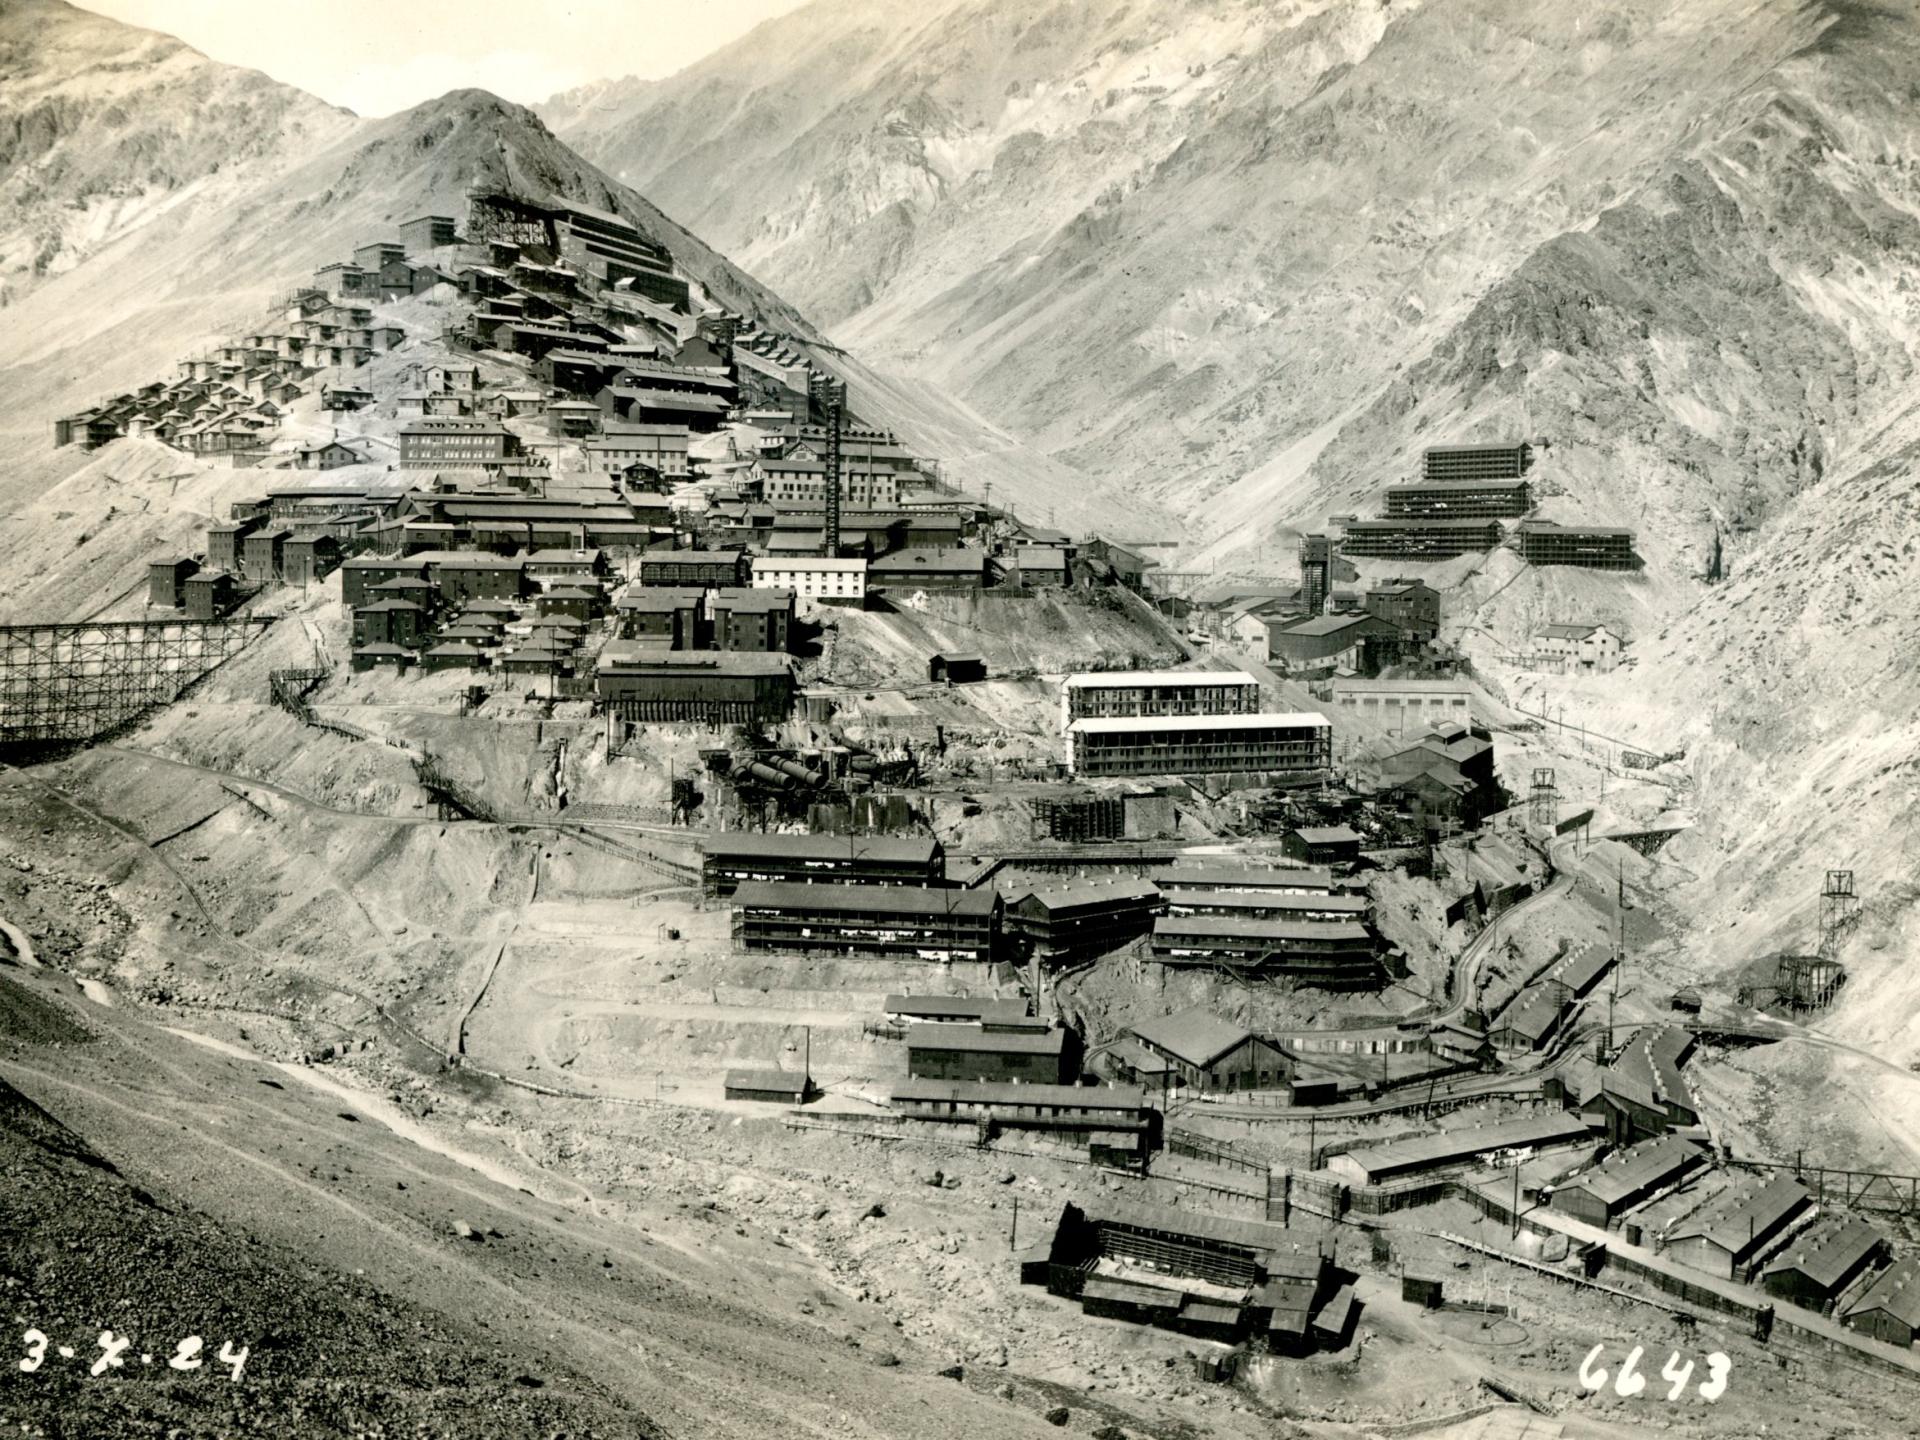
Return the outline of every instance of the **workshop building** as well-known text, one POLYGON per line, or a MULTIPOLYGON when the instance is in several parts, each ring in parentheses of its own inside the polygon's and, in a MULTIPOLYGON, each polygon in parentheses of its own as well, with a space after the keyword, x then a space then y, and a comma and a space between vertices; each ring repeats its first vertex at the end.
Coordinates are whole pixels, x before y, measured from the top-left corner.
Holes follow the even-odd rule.
POLYGON ((906 1039, 909 1076, 916 1079, 969 1082, 1062 1085, 1073 1083, 1079 1073, 1081 1053, 1074 1031, 1037 1024, 1028 1028, 993 1030, 977 1025, 928 1023, 910 1027, 906 1039))
POLYGON ((791 662, 785 655, 748 652, 712 653, 660 652, 610 649, 601 654, 595 678, 595 691, 606 714, 628 723, 695 723, 737 725, 779 723, 792 713, 793 681, 791 662))
POLYGON ((745 587, 752 572, 749 557, 742 551, 722 550, 652 550, 640 555, 638 584, 647 587, 745 587))
POLYGON ((1920 1255, 1908 1254, 1878 1276, 1859 1298, 1846 1307, 1842 1321, 1847 1326, 1904 1351, 1910 1350, 1920 1333, 1920 1255))
POLYGON ((1707 1159, 1701 1147, 1679 1136, 1668 1135, 1608 1154, 1605 1160, 1554 1188, 1551 1206, 1596 1227, 1606 1228, 1622 1216, 1680 1182, 1707 1159))
POLYGON ((1505 1152, 1555 1150, 1594 1143, 1594 1132, 1576 1116, 1557 1112, 1530 1115, 1492 1124, 1443 1131, 1406 1140, 1353 1149, 1328 1159, 1325 1168, 1352 1184, 1374 1186, 1490 1164, 1505 1152))
POLYGON ((1180 1084, 1195 1090, 1231 1092, 1283 1088, 1289 1083, 1291 1064, 1276 1044, 1238 1025, 1219 1017, 1203 1006, 1198 1005, 1136 1024, 1130 1033, 1136 1043, 1165 1062, 1168 1074, 1180 1084))
POLYGON ((1282 841, 1282 852, 1288 857, 1304 865, 1319 866, 1349 865, 1359 860, 1363 836, 1346 825, 1316 827, 1301 827, 1288 831, 1282 841))
POLYGON ((1783 1174, 1769 1181, 1743 1183, 1668 1232, 1667 1254, 1676 1261, 1722 1278, 1744 1280, 1754 1263, 1771 1248, 1776 1240, 1811 1208, 1812 1196, 1799 1182, 1783 1174))
POLYGON ((1861 1219, 1833 1215, 1799 1233, 1761 1273, 1760 1282, 1768 1294, 1804 1308, 1830 1313, 1841 1294, 1866 1272, 1885 1261, 1889 1253, 1888 1238, 1861 1219))

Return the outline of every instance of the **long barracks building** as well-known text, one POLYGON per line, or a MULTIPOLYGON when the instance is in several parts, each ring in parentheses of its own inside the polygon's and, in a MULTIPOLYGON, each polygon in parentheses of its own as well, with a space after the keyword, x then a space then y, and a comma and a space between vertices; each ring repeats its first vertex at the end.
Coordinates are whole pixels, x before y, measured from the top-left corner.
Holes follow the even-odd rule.
POLYGON ((1532 449, 1525 441, 1503 445, 1446 445, 1427 448, 1423 454, 1422 479, 1429 482, 1450 481, 1515 480, 1524 475, 1532 464, 1532 449))
POLYGON ((734 942, 739 950, 989 963, 995 958, 1000 933, 1001 903, 997 891, 886 885, 747 881, 732 894, 734 942))
POLYGON ((1419 518, 1348 521, 1344 526, 1341 548, 1345 555, 1363 558, 1410 558, 1443 559, 1495 548, 1502 539, 1502 528, 1496 519, 1436 518, 1429 516, 1419 518))
POLYGON ((1516 518, 1526 515, 1532 506, 1531 488, 1526 480, 1453 480, 1388 486, 1385 496, 1385 515, 1391 519, 1427 517, 1463 519, 1470 518, 1516 518))
POLYGON ((706 839, 702 869, 704 890, 709 896, 729 896, 744 882, 834 882, 889 886, 937 887, 943 883, 945 858, 941 843, 933 838, 783 834, 742 831, 711 835, 706 839))
POLYGON ((1067 676, 1062 685, 1062 728, 1076 719, 1124 716, 1247 714, 1259 710, 1260 696, 1258 681, 1245 671, 1143 671, 1082 673, 1067 676))
POLYGON ((1307 777, 1332 767, 1332 730, 1325 716, 1311 712, 1300 713, 1114 717, 1073 720, 1067 727, 1067 763, 1072 774, 1081 777, 1231 773, 1269 773, 1307 777))

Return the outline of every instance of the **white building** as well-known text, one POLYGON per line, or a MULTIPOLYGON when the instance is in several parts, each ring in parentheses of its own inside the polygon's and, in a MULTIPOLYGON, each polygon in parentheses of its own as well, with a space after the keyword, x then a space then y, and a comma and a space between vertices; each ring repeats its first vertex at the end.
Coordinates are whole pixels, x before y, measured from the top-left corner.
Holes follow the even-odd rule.
POLYGON ((1619 662, 1625 643, 1622 637, 1604 625, 1554 624, 1545 627, 1533 636, 1533 652, 1537 662, 1565 670, 1611 671, 1619 662))
POLYGON ((868 562, 863 558, 838 558, 795 556, 764 556, 753 559, 753 588, 792 590, 795 594, 823 600, 863 602, 866 594, 868 562))
POLYGON ((1470 685, 1467 681, 1451 679, 1352 678, 1337 678, 1328 683, 1325 696, 1331 703, 1389 723, 1403 721, 1413 725, 1441 719, 1467 720, 1470 715, 1470 685))

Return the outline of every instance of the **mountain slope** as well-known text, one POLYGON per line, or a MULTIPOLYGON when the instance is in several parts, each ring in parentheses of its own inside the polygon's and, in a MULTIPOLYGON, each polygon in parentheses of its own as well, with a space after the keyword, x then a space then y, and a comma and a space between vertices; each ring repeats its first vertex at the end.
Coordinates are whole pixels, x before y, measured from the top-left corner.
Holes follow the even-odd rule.
POLYGON ((1715 511, 1734 535, 1765 517, 1843 436, 1817 431, 1831 406, 1815 382, 1836 356, 1875 394, 1835 394, 1840 411, 1886 403, 1904 371, 1908 320, 1875 315, 1869 295, 1903 304, 1912 6, 1636 3, 1594 14, 1541 2, 1434 0, 1422 5, 1128 7, 1116 1, 1016 11, 988 0, 950 0, 887 27, 881 7, 821 0, 669 81, 560 98, 548 111, 565 138, 739 255, 870 360, 899 362, 1085 475, 1176 508, 1221 561, 1366 499, 1405 473, 1419 444, 1480 433, 1543 433, 1585 457, 1569 477, 1599 519, 1687 510, 1691 529, 1650 558, 1667 578, 1700 570, 1701 521, 1715 511), (1537 403, 1530 386, 1573 353, 1592 359, 1576 380, 1602 386, 1594 425, 1576 403, 1537 403), (1653 379, 1664 429, 1698 432, 1669 454, 1665 435, 1613 424, 1653 379), (1867 270, 1836 282, 1791 272, 1836 248, 1867 270), (1632 322, 1603 332, 1580 322, 1591 304, 1632 322), (1706 487, 1690 480, 1699 450, 1714 451, 1706 487), (1721 356, 1718 331, 1732 317, 1742 339, 1721 356), (1636 444, 1623 476, 1611 450, 1636 444))
POLYGON ((0 306, 17 301, 51 276, 67 272, 119 236, 190 210, 227 205, 313 149, 330 143, 354 127, 354 116, 256 72, 217 64, 169 36, 125 26, 55 0, 8 0, 0 6, 0 213, 9 217, 0 232, 0 306))

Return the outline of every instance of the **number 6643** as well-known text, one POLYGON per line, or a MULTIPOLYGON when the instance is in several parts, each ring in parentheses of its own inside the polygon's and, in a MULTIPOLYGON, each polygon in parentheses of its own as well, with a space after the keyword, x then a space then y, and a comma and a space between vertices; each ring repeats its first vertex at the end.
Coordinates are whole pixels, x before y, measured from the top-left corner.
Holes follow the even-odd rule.
MULTIPOLYGON (((1634 1346, 1612 1378, 1614 1391, 1620 1397, 1636 1396, 1646 1389, 1649 1380, 1638 1368, 1645 1353, 1644 1346, 1634 1346)), ((1727 1387, 1731 1361, 1725 1353, 1715 1352, 1706 1357, 1707 1378, 1696 1387, 1700 1398, 1711 1403, 1721 1398, 1727 1387)), ((1683 1362, 1680 1352, 1674 1351, 1660 1370, 1660 1378, 1671 1385, 1665 1397, 1670 1402, 1681 1398, 1694 1373, 1695 1363, 1690 1357, 1683 1362)), ((1604 1389, 1609 1381, 1609 1370, 1597 1364, 1606 1350, 1605 1344, 1597 1344, 1588 1353, 1579 1367, 1579 1379, 1585 1389, 1593 1393, 1604 1389)))

